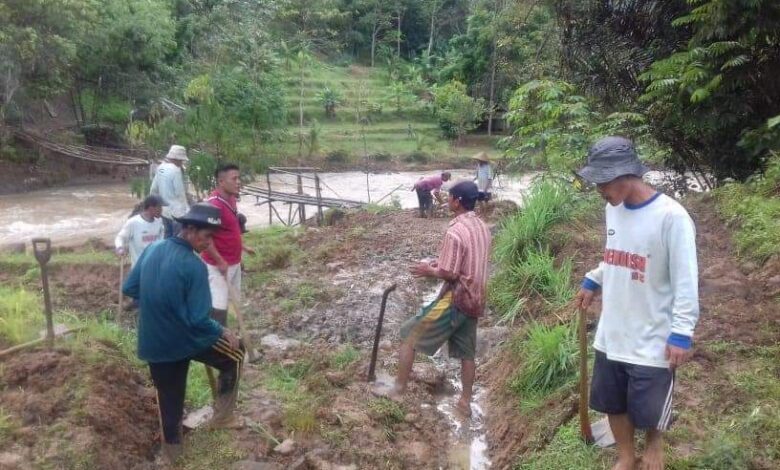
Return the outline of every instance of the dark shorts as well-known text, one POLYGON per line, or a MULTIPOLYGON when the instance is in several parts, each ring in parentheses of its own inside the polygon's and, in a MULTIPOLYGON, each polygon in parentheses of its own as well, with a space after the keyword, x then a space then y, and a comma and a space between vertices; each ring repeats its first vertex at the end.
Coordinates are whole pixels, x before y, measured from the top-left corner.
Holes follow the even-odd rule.
POLYGON ((674 372, 667 368, 644 366, 609 360, 604 352, 596 351, 591 388, 590 407, 598 412, 614 415, 627 414, 636 428, 645 430, 652 429, 663 431, 668 429, 671 421, 674 380, 674 372))
POLYGON ((452 305, 452 293, 447 293, 442 298, 438 299, 423 307, 417 315, 404 322, 401 327, 401 339, 413 341, 415 350, 430 356, 435 354, 444 343, 448 343, 449 356, 453 358, 473 360, 475 356, 476 342, 477 318, 466 315, 452 305))
POLYGON ((431 192, 427 190, 416 189, 418 200, 420 210, 426 210, 432 208, 433 197, 431 192))

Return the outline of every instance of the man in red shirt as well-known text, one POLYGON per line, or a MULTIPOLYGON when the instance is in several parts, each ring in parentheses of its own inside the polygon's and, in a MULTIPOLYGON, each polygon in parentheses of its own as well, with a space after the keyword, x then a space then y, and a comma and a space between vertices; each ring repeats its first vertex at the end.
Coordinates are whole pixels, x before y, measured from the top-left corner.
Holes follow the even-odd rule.
POLYGON ((202 258, 207 265, 213 310, 212 317, 224 326, 227 318, 228 301, 231 291, 236 295, 240 294, 241 286, 242 231, 240 227, 237 203, 240 187, 240 171, 238 166, 234 164, 219 165, 215 172, 217 187, 206 201, 221 210, 221 227, 213 236, 213 243, 202 253, 202 258))
POLYGON ((433 211, 433 197, 435 196, 438 202, 443 202, 440 198, 439 193, 443 183, 449 181, 451 174, 448 172, 444 172, 439 175, 434 175, 419 179, 414 185, 412 190, 416 191, 418 198, 420 217, 424 218, 427 214, 432 215, 433 211))
POLYGON ((471 415, 470 405, 475 372, 476 331, 478 318, 484 313, 486 302, 486 287, 488 276, 488 263, 491 239, 490 232, 485 224, 473 211, 479 196, 478 188, 472 181, 463 181, 452 187, 449 192, 448 206, 454 215, 445 235, 438 258, 432 263, 421 262, 409 269, 414 276, 436 278, 444 281, 437 299, 422 308, 416 316, 406 321, 401 327, 401 336, 404 341, 400 349, 398 371, 394 388, 389 394, 390 398, 399 398, 405 391, 416 351, 429 355, 434 354, 447 341, 450 357, 462 359, 462 393, 456 408, 467 416, 471 415))

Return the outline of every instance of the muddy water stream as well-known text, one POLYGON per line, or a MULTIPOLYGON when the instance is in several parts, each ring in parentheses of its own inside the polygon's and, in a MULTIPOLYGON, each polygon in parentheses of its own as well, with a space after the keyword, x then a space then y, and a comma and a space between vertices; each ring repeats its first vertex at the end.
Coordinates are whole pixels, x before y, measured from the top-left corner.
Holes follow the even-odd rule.
MULTIPOLYGON (((119 230, 137 201, 130 194, 128 183, 75 186, 42 190, 25 193, 0 196, 0 247, 16 242, 27 242, 34 237, 50 237, 55 244, 62 245, 78 244, 95 237, 110 241, 119 230)), ((395 197, 404 209, 418 206, 416 195, 410 188, 417 179, 435 172, 405 172, 368 174, 368 181, 364 172, 343 172, 339 173, 320 173, 323 197, 332 197, 367 202, 375 202, 381 200, 380 204, 388 204, 395 197)), ((526 188, 533 176, 526 175, 519 177, 501 176, 495 183, 494 195, 498 199, 507 199, 520 202, 522 190, 526 188)), ((255 197, 244 196, 239 203, 239 210, 248 216, 249 227, 268 226, 268 206, 255 206, 255 197)), ((290 175, 273 175, 271 187, 275 190, 296 192, 295 176, 290 175)), ((275 210, 286 220, 290 211, 289 204, 274 203, 275 210)), ((470 177, 473 173, 468 170, 453 170, 453 180, 470 177)), ((303 193, 315 195, 313 181, 304 178, 303 193)), ((310 217, 315 214, 317 208, 307 206, 306 213, 310 217)), ((261 178, 258 184, 265 187, 265 178, 261 178)), ((280 224, 279 220, 274 215, 274 224, 280 224)))

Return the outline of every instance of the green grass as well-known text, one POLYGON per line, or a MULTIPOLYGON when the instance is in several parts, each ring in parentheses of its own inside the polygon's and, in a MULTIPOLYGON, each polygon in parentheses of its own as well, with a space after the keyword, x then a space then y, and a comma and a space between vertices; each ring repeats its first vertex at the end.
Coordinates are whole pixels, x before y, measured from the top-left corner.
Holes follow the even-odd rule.
POLYGON ((360 351, 350 344, 346 344, 340 348, 337 352, 333 353, 330 358, 330 363, 331 367, 341 370, 344 370, 360 359, 360 351))
POLYGON ((771 161, 764 175, 745 183, 732 183, 718 189, 713 192, 719 211, 731 222, 738 226, 734 238, 739 256, 745 258, 763 262, 771 257, 780 253, 780 156, 776 155, 771 161))
POLYGON ((283 415, 283 423, 288 432, 311 433, 318 427, 317 419, 315 414, 319 404, 320 398, 306 388, 303 378, 308 378, 312 372, 312 364, 307 361, 300 361, 290 366, 272 365, 264 382, 265 386, 270 390, 282 401, 283 415))
MULTIPOLYGON (((118 260, 112 251, 108 250, 86 250, 77 252, 65 253, 53 253, 50 260, 49 265, 80 265, 103 264, 118 264, 118 260)), ((6 269, 18 269, 24 267, 37 267, 38 263, 32 253, 2 253, 0 256, 0 268, 6 269)))
POLYGON ((549 244, 548 236, 555 225, 568 221, 576 212, 577 194, 571 186, 561 180, 545 178, 534 182, 523 200, 522 209, 502 223, 500 231, 495 238, 493 252, 495 260, 500 263, 523 258, 526 251, 544 250, 549 244))
POLYGON ((246 457, 245 452, 235 446, 235 440, 230 432, 222 430, 213 431, 199 430, 190 434, 185 440, 185 453, 177 463, 177 467, 189 470, 209 470, 219 468, 229 468, 231 464, 246 457))
POLYGON ((42 309, 41 300, 38 296, 23 289, 0 286, 0 340, 11 345, 23 343, 37 338, 39 331, 45 328, 45 319, 42 309))
POLYGON ((530 327, 526 336, 515 346, 521 367, 510 382, 510 388, 521 401, 532 404, 565 386, 572 384, 576 378, 579 355, 578 351, 576 329, 576 322, 569 325, 558 325, 550 327, 540 324, 535 324, 530 327))
POLYGON ((608 461, 609 457, 594 446, 589 446, 580 438, 577 420, 573 420, 568 424, 559 428, 553 439, 546 448, 528 454, 514 466, 515 470, 605 470, 610 468, 608 461))
POLYGON ((244 245, 257 251, 255 255, 245 257, 245 269, 250 272, 258 272, 281 269, 289 266, 295 261, 301 258, 304 254, 297 242, 297 238, 300 233, 299 229, 281 226, 272 226, 267 228, 251 231, 244 236, 244 245))
POLYGON ((9 414, 0 406, 0 446, 4 447, 7 440, 10 439, 14 432, 17 427, 17 425, 14 421, 13 417, 9 414))

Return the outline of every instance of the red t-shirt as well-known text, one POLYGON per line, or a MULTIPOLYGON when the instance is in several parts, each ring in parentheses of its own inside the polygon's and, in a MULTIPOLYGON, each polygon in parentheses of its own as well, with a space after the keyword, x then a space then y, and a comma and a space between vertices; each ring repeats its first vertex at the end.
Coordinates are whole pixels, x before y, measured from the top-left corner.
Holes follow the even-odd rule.
MULTIPOLYGON (((216 231, 213 237, 213 243, 217 251, 229 266, 241 263, 242 249, 242 238, 237 213, 237 202, 235 197, 231 196, 226 199, 219 195, 218 191, 214 191, 206 201, 220 209, 222 225, 220 229, 216 231)), ((202 254, 203 261, 211 265, 217 265, 216 261, 212 259, 205 250, 202 254)))

